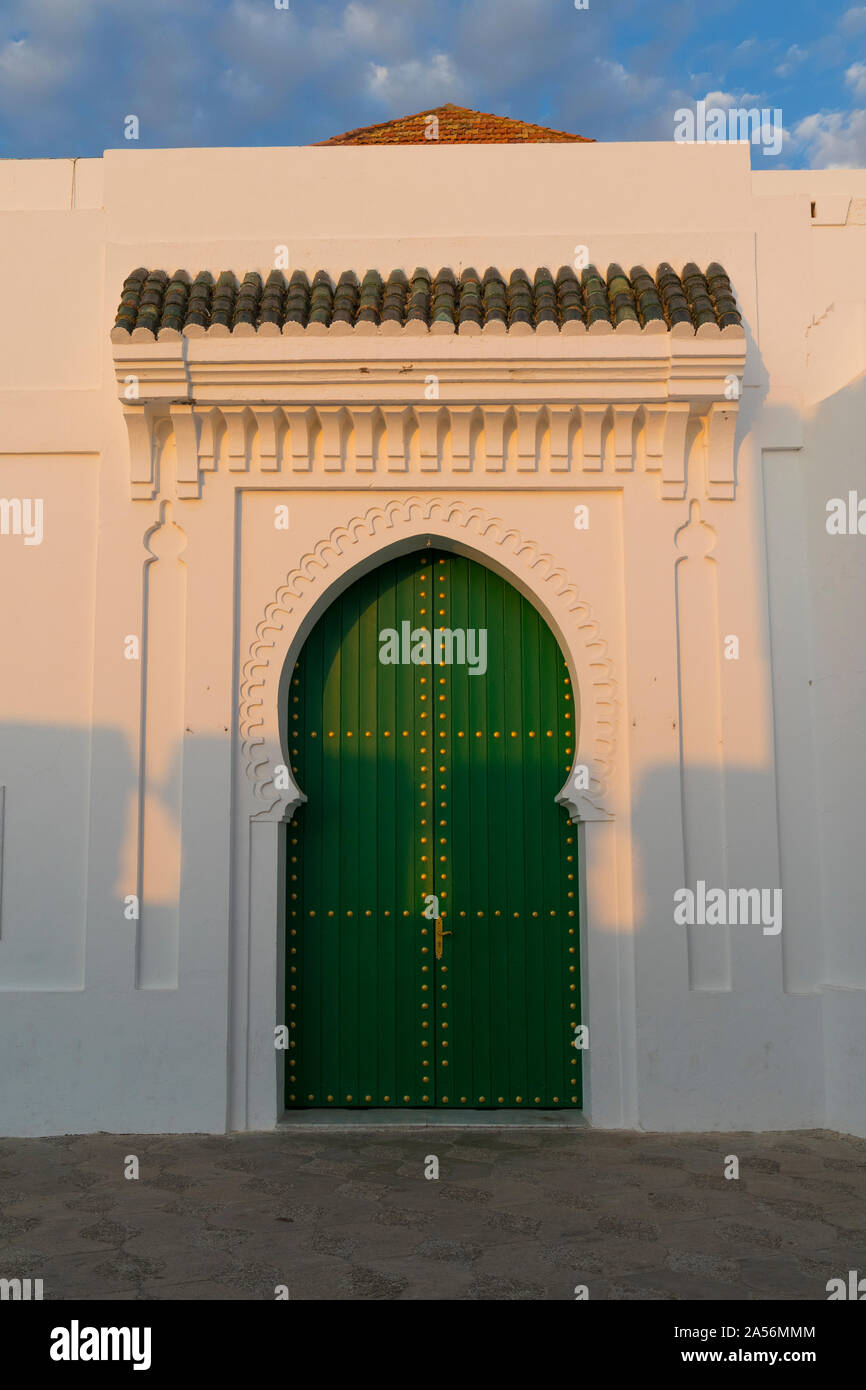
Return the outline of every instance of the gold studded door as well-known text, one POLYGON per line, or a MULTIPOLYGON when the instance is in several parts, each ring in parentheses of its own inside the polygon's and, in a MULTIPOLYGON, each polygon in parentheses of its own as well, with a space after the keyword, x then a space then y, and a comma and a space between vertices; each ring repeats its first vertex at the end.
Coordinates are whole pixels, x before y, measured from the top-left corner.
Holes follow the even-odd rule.
POLYGON ((573 1046, 580 1010, 576 829, 554 801, 572 763, 575 729, 574 695, 558 643, 534 607, 499 576, 462 556, 427 549, 385 564, 353 585, 326 611, 306 642, 290 684, 289 727, 294 775, 309 799, 288 829, 287 1106, 296 1107, 530 1108, 579 1106, 581 1097, 580 1054, 573 1046))

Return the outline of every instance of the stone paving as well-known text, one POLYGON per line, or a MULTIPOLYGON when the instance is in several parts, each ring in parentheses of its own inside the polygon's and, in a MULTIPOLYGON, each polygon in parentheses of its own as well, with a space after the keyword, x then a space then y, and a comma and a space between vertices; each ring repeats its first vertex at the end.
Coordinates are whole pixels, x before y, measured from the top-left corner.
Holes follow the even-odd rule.
POLYGON ((866 1141, 827 1133, 660 1135, 577 1129, 324 1129, 221 1136, 89 1136, 0 1140, 0 1278, 43 1278, 45 1299, 200 1300, 273 1299, 276 1285, 287 1285, 291 1299, 467 1300, 573 1299, 576 1284, 588 1285, 590 1299, 657 1300, 825 1300, 827 1279, 866 1269, 866 1141), (725 1155, 739 1156, 740 1180, 722 1177, 725 1155), (141 1161, 138 1180, 122 1176, 127 1154, 141 1161), (428 1154, 439 1158, 439 1180, 423 1176, 428 1154))

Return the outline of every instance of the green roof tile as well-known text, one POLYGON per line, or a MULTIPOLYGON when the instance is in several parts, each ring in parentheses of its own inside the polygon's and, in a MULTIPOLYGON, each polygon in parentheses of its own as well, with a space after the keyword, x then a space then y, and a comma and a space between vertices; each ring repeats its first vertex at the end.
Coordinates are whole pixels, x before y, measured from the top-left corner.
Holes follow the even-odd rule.
POLYGON ((293 271, 288 281, 281 271, 247 271, 239 281, 231 269, 216 276, 200 270, 192 280, 187 270, 178 269, 170 280, 165 270, 138 267, 123 282, 112 337, 139 331, 137 339, 185 332, 248 333, 342 326, 342 332, 364 323, 394 331, 409 324, 472 332, 488 326, 501 333, 507 327, 558 329, 568 324, 663 324, 669 329, 683 323, 696 331, 706 325, 740 325, 742 321, 728 274, 720 263, 712 262, 704 269, 689 261, 679 273, 665 261, 653 272, 638 263, 628 271, 612 262, 604 276, 594 264, 579 272, 565 264, 554 274, 544 265, 530 273, 517 267, 506 278, 492 265, 481 274, 472 266, 458 274, 444 266, 434 276, 424 267, 391 270, 385 278, 377 269, 367 270, 360 279, 355 270, 343 270, 336 279, 321 268, 311 278, 302 270, 293 271))

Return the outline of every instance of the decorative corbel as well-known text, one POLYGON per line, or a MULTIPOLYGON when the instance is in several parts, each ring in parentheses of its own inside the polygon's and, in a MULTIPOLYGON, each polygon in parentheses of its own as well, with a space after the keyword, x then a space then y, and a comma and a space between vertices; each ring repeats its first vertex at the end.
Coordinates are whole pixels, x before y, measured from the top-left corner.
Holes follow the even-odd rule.
POLYGON ((537 404, 520 404, 515 407, 517 422, 517 466, 519 471, 536 471, 538 451, 538 427, 543 408, 537 404))
POLYGON ((600 404, 580 404, 583 453, 582 466, 585 471, 602 471, 602 430, 609 406, 600 404))
POLYGON ((471 435, 472 423, 475 412, 475 406, 451 405, 449 409, 452 452, 451 458, 452 468, 456 471, 468 471, 471 466, 471 435))
POLYGON ((723 500, 733 500, 735 493, 735 453, 734 448, 738 406, 735 402, 711 403, 707 418, 707 490, 709 498, 723 500))
POLYGON ((487 472, 500 472, 504 470, 504 429, 509 407, 486 405, 482 408, 485 436, 485 468, 487 472))
POLYGON ((405 445, 406 441, 406 427, 410 410, 404 406, 382 406, 382 414, 385 422, 386 466, 388 472, 406 472, 407 462, 405 445))
POLYGON ((310 471, 312 466, 312 446, 315 415, 310 407, 285 406, 284 411, 290 427, 290 440, 292 467, 294 471, 310 471))
POLYGON ((316 409, 322 433, 323 457, 325 471, 342 471, 345 412, 342 406, 320 406, 316 409))
POLYGON ((667 417, 667 405, 650 405, 645 407, 645 466, 648 471, 661 471, 663 462, 664 441, 667 417))
POLYGON ((246 405, 223 405, 221 409, 226 423, 228 451, 228 467, 230 471, 249 471, 249 431, 252 414, 246 405))
POLYGON ((275 471, 279 470, 280 436, 283 417, 279 406, 255 407, 253 413, 258 429, 260 465, 263 471, 275 471))
POLYGON ((155 494, 154 445, 154 407, 148 403, 129 403, 123 402, 123 412, 128 434, 130 449, 130 474, 133 499, 152 499, 155 494))
POLYGON ((662 498, 680 500, 685 496, 686 474, 686 445, 690 408, 688 403, 674 402, 668 404, 665 427, 662 466, 662 498))
POLYGON ((373 471, 375 467, 374 450, 374 429, 378 407, 355 405, 350 408, 354 431, 355 443, 355 466, 358 471, 373 471))
POLYGON ((199 455, 198 448, 199 426, 193 405, 175 403, 170 406, 170 415, 174 431, 177 465, 176 482, 178 498, 198 498, 200 493, 199 455))
POLYGON ((617 404, 613 406, 615 467, 616 471, 632 471, 634 466, 633 427, 635 415, 638 409, 638 405, 625 405, 617 404))
POLYGON ((224 429, 224 422, 220 411, 215 407, 195 407, 195 415, 199 425, 198 454, 200 471, 212 471, 216 469, 219 435, 224 429))
POLYGON ((569 471, 569 439, 573 410, 573 406, 548 406, 548 413, 550 420, 550 471, 569 471))
POLYGON ((433 472, 439 470, 439 434, 442 406, 437 405, 416 405, 414 408, 419 427, 420 465, 422 471, 433 472))

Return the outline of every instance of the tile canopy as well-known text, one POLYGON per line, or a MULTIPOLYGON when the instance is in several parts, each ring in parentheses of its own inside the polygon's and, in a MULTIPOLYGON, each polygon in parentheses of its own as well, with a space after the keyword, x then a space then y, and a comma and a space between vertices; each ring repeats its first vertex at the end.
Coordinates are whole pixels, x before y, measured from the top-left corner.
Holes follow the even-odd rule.
POLYGON ((434 275, 422 267, 409 274, 395 269, 386 277, 372 269, 361 275, 346 269, 334 279, 326 270, 317 270, 311 279, 300 269, 287 278, 276 269, 264 278, 255 270, 238 279, 232 271, 169 274, 160 269, 137 268, 124 282, 112 336, 113 340, 189 337, 317 332, 386 331, 434 332, 577 331, 601 322, 614 329, 630 322, 636 330, 665 331, 684 325, 696 331, 708 324, 722 329, 742 322, 727 272, 715 261, 702 270, 691 261, 678 274, 668 262, 659 265, 654 275, 638 264, 627 275, 619 264, 610 264, 605 278, 593 264, 579 272, 565 265, 555 275, 544 266, 531 273, 515 268, 507 279, 493 267, 480 274, 470 267, 458 274, 446 267, 434 275))
POLYGON ((321 146, 392 144, 414 144, 427 145, 463 143, 596 143, 592 139, 580 135, 448 103, 437 107, 402 117, 351 130, 317 143, 321 146), (431 138, 430 117, 436 117, 436 134, 431 138))

